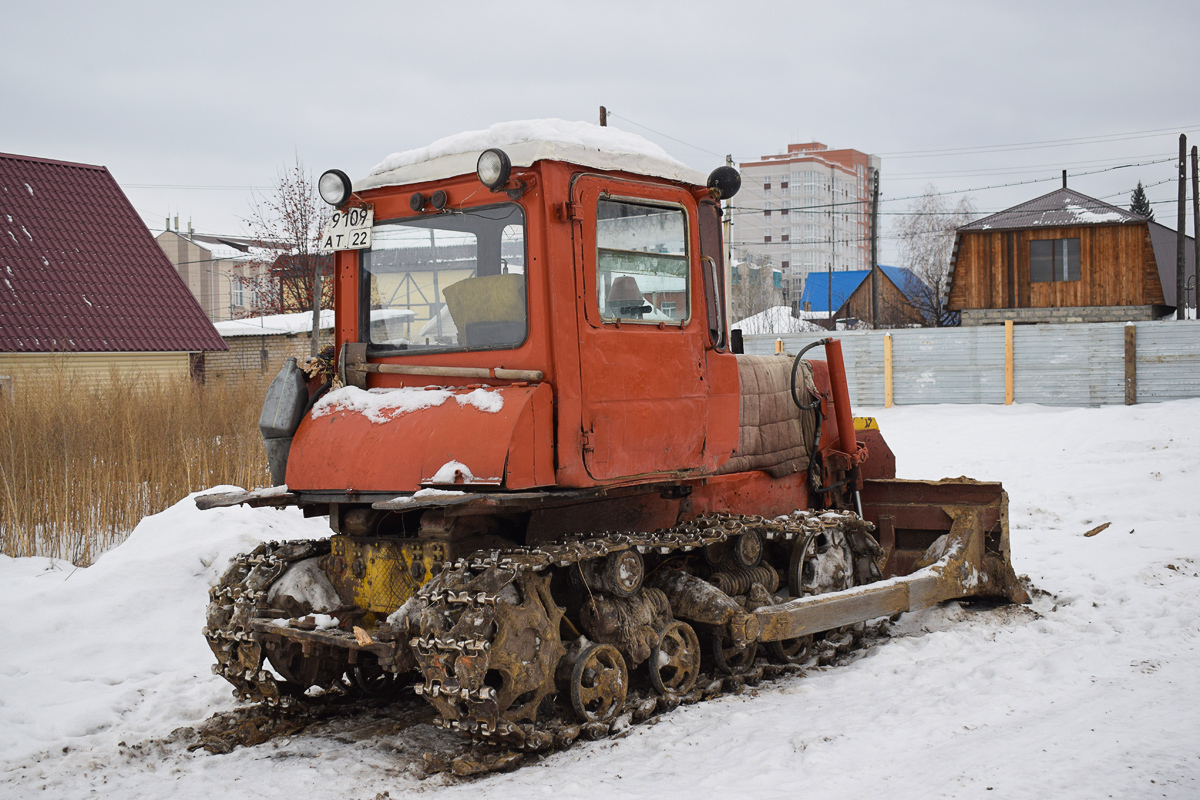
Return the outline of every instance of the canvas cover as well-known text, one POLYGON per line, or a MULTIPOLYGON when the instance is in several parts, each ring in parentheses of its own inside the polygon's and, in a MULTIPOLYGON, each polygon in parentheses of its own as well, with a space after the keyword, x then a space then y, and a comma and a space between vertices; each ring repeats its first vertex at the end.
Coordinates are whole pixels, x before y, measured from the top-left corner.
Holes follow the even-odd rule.
MULTIPOLYGON (((791 386, 792 356, 775 356, 737 355, 741 391, 738 446, 731 459, 718 470, 719 474, 765 469, 773 478, 807 469, 813 448, 816 429, 816 411, 801 411, 792 399, 791 386)), ((816 397, 811 366, 802 360, 797 370, 798 393, 802 402, 809 403, 816 397)))

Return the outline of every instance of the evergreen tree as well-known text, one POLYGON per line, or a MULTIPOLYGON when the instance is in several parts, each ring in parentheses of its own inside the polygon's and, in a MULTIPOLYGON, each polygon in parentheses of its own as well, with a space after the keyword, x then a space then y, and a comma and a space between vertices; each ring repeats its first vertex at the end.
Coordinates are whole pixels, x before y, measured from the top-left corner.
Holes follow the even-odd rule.
POLYGON ((1149 221, 1154 221, 1154 213, 1143 187, 1140 180, 1131 196, 1130 212, 1146 217, 1149 221))

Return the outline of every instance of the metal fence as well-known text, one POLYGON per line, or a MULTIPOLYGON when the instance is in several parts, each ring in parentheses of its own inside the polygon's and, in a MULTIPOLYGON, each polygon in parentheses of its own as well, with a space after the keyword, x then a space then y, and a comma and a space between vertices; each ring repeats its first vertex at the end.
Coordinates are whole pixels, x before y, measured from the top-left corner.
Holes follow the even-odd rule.
MULTIPOLYGON (((884 335, 892 336, 892 380, 895 405, 935 403, 1004 403, 1006 355, 1004 326, 862 331, 839 331, 836 335, 842 342, 852 403, 857 406, 884 406, 885 385, 884 335)), ((1013 340, 1014 402, 1065 406, 1093 406, 1125 403, 1125 323, 1077 323, 1014 326, 1013 340)), ((1155 402, 1200 396, 1200 320, 1128 323, 1136 327, 1136 401, 1155 402)), ((773 354, 777 337, 782 339, 784 350, 792 352, 829 334, 813 333, 745 336, 746 354, 773 354)))

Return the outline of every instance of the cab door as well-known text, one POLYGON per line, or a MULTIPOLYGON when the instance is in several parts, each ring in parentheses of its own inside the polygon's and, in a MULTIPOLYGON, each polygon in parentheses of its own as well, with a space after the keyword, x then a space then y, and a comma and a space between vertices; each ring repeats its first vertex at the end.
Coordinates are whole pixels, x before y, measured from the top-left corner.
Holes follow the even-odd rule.
POLYGON ((704 468, 707 415, 705 347, 707 331, 703 306, 697 300, 699 257, 696 248, 695 204, 689 194, 678 188, 597 176, 580 176, 572 187, 572 199, 579 224, 575 228, 579 326, 583 460, 589 476, 600 482, 663 474, 684 474, 704 468))

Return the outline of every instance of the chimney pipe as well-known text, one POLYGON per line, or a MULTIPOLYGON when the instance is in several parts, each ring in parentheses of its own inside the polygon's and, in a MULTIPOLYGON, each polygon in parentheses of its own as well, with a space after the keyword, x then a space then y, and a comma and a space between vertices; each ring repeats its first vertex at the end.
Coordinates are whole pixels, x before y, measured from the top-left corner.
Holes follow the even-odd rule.
POLYGON ((1064 189, 1067 188, 1067 170, 1063 168, 1062 173, 1062 186, 1064 189))

